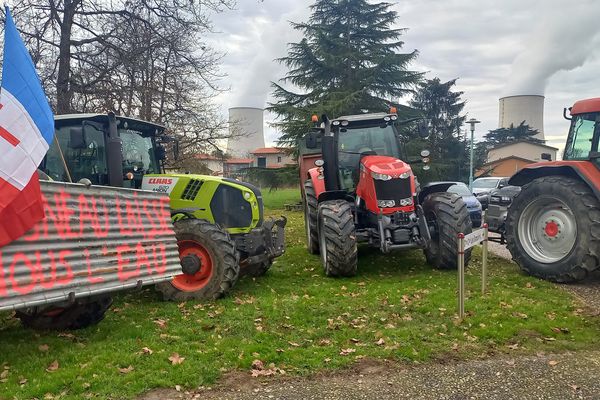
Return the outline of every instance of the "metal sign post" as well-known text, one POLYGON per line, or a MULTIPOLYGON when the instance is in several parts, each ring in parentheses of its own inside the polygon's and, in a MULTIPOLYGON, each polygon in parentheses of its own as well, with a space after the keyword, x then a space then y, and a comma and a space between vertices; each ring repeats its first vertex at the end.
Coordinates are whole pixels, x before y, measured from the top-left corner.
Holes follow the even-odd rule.
POLYGON ((482 277, 482 294, 485 294, 487 283, 487 266, 488 250, 487 246, 488 240, 488 225, 484 224, 482 229, 479 229, 469 234, 465 235, 462 233, 458 233, 458 258, 457 262, 458 268, 458 305, 459 317, 462 321, 464 317, 465 282, 465 266, 464 255, 465 251, 480 243, 483 243, 482 277))
POLYGON ((464 265, 464 241, 465 235, 459 232, 458 237, 458 298, 459 318, 461 321, 464 317, 464 274, 465 270, 464 265))
POLYGON ((488 248, 488 225, 486 222, 483 226, 484 232, 484 236, 482 252, 482 270, 481 287, 481 291, 482 295, 485 295, 487 287, 487 270, 488 248))

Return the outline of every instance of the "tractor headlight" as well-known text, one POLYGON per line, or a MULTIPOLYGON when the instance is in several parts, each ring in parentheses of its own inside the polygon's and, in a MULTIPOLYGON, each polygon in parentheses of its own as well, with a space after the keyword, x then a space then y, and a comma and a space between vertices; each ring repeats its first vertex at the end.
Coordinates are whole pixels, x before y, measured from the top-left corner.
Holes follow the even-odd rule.
POLYGON ((377 203, 379 208, 390 208, 395 206, 395 201, 393 200, 378 200, 378 202, 377 203))
POLYGON ((251 198, 251 194, 248 192, 244 192, 244 197, 247 201, 248 200, 251 198))
POLYGON ((413 199, 411 198, 400 199, 400 206, 409 206, 413 204, 413 199))
POLYGON ((400 180, 401 179, 405 179, 410 177, 411 176, 411 172, 406 172, 399 175, 400 180))
POLYGON ((374 172, 371 172, 371 175, 373 179, 387 181, 392 179, 392 176, 386 174, 382 174, 374 172))

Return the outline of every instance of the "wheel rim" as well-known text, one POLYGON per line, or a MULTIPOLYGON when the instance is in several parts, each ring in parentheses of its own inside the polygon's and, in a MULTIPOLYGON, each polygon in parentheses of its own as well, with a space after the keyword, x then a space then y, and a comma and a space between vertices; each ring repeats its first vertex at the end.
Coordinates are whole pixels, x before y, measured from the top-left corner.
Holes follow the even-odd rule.
POLYGON ((193 240, 182 240, 178 242, 180 259, 191 254, 199 258, 201 267, 195 274, 181 274, 174 277, 172 281, 173 286, 182 291, 191 292, 196 291, 206 286, 211 279, 213 272, 213 261, 209 253, 203 245, 193 240))
POLYGON ((577 236, 577 221, 571 209, 561 200, 552 196, 543 196, 536 199, 526 206, 518 221, 518 233, 524 250, 530 257, 539 262, 549 264, 559 261, 567 257, 575 245, 577 236))

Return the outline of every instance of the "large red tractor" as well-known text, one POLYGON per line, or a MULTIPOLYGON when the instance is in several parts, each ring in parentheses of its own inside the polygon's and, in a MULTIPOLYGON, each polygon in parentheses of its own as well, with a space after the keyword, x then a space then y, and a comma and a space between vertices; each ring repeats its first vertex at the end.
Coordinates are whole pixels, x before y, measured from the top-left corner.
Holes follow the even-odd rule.
POLYGON ((513 258, 523 271, 535 276, 558 282, 572 282, 582 280, 600 265, 600 97, 576 102, 569 110, 571 117, 567 117, 566 108, 563 114, 571 123, 562 161, 542 162, 529 165, 510 178, 509 184, 523 186, 520 193, 514 200, 507 215, 507 244, 513 258))
MULTIPOLYGON (((396 250, 423 248, 428 262, 438 268, 450 269, 457 267, 457 236, 460 232, 471 233, 471 225, 466 205, 458 195, 445 192, 447 187, 443 185, 420 186, 409 164, 401 160, 401 148, 396 127, 398 117, 393 109, 391 114, 380 113, 343 116, 330 121, 325 115, 320 122, 313 117, 318 126, 306 135, 300 154, 302 187, 308 250, 314 254, 320 252, 325 274, 329 276, 354 276, 357 271, 357 243, 363 243, 378 248, 384 253, 396 250)), ((423 152, 421 161, 427 161, 428 152, 423 152)))

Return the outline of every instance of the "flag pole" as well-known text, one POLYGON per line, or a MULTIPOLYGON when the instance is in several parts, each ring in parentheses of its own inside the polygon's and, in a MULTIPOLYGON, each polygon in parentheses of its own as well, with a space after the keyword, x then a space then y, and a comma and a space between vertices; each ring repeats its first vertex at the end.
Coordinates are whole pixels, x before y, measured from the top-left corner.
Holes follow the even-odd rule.
POLYGON ((55 141, 57 145, 61 159, 67 175, 68 181, 71 183, 73 183, 71 175, 65 159, 64 156, 63 152, 61 148, 58 136, 55 136, 55 141))

